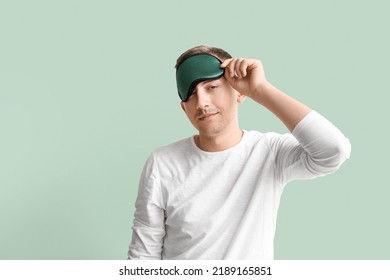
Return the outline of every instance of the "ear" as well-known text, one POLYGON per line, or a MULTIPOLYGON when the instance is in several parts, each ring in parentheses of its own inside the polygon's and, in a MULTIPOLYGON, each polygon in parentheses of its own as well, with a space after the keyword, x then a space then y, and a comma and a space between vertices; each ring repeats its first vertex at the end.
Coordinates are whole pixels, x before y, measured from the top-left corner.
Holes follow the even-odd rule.
POLYGON ((186 112, 186 110, 185 105, 183 101, 181 101, 180 104, 183 111, 186 112))
POLYGON ((245 99, 246 97, 247 96, 240 93, 238 93, 237 98, 237 102, 240 103, 242 103, 245 99))

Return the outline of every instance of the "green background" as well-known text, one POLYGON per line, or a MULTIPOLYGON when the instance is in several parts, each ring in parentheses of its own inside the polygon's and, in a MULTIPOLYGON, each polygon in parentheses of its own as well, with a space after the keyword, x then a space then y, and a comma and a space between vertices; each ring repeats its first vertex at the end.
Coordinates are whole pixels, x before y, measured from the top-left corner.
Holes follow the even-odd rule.
MULTIPOLYGON (((259 58, 263 61, 267 77, 277 87, 321 113, 342 130, 352 143, 352 156, 335 174, 314 180, 292 182, 286 188, 282 198, 275 241, 275 258, 280 259, 390 259, 390 246, 388 162, 389 152, 389 34, 390 18, 388 1, 178 1, 39 1, 0 1, 0 259, 125 259, 130 240, 135 198, 140 174, 145 160, 154 148, 194 134, 195 131, 180 108, 174 78, 174 66, 177 56, 188 48, 201 44, 220 46, 235 56, 259 58)), ((269 111, 247 99, 240 107, 241 128, 284 133, 288 130, 269 111)))

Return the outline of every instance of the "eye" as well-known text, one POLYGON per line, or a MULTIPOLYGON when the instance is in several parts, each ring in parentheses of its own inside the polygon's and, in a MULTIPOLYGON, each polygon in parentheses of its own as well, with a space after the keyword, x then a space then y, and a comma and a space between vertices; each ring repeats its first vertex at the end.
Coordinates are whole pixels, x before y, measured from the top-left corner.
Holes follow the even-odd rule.
POLYGON ((209 88, 209 90, 213 90, 219 87, 218 86, 218 85, 210 85, 209 88))

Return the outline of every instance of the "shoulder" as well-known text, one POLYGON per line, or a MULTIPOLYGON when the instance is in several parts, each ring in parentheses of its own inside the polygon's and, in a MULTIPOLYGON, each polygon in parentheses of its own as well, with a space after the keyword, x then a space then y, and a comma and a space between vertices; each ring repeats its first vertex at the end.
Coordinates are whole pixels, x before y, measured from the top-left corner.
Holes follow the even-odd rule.
POLYGON ((187 137, 187 138, 182 139, 167 145, 164 145, 157 148, 151 153, 151 156, 155 158, 156 159, 163 159, 169 157, 175 157, 183 155, 183 153, 188 153, 188 151, 192 149, 192 141, 191 137, 187 137))
POLYGON ((278 153, 281 149, 293 149, 299 145, 299 144, 295 137, 290 133, 284 133, 268 132, 264 133, 256 131, 247 131, 247 144, 250 149, 256 149, 254 150, 261 149, 264 153, 266 150, 270 151, 274 154, 278 153))
POLYGON ((187 137, 189 138, 182 139, 173 143, 156 148, 150 155, 148 159, 146 164, 150 166, 153 171, 161 178, 173 178, 179 174, 178 171, 182 170, 189 164, 188 159, 192 158, 195 150, 192 143, 192 137, 187 137))
POLYGON ((144 170, 147 174, 153 173, 160 169, 161 164, 165 165, 169 164, 173 164, 181 159, 186 157, 182 154, 186 151, 190 149, 191 145, 191 138, 189 137, 167 145, 161 146, 152 151, 145 163, 144 170))
POLYGON ((286 139, 294 139, 294 136, 290 133, 285 133, 267 132, 263 133, 258 131, 250 130, 246 132, 247 136, 247 140, 248 142, 253 144, 262 143, 267 143, 269 144, 277 142, 286 139))

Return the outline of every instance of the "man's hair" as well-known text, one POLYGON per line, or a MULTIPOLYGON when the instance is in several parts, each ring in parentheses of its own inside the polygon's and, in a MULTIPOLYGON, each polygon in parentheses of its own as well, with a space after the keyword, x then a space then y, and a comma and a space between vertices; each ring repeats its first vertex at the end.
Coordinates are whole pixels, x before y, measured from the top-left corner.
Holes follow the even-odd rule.
POLYGON ((223 61, 232 57, 229 53, 224 50, 220 48, 202 45, 189 49, 180 55, 176 62, 175 68, 177 69, 180 64, 189 57, 196 54, 210 54, 215 56, 221 60, 223 61))

